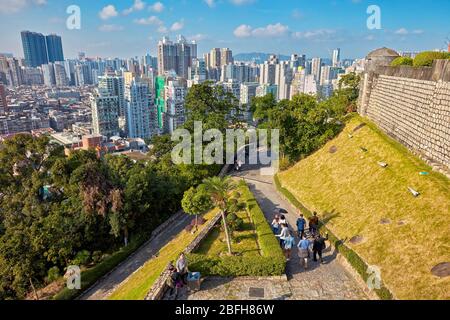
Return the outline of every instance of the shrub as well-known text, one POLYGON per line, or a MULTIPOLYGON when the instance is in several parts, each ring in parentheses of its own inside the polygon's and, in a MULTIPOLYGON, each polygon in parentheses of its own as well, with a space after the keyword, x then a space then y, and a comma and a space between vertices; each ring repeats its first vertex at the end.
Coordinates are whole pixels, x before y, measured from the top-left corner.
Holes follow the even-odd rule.
POLYGON ((58 267, 56 265, 48 270, 47 277, 47 282, 50 283, 54 282, 55 281, 60 278, 60 271, 58 267))
POLYGON ((427 51, 425 52, 420 53, 415 57, 413 65, 416 67, 425 66, 432 66, 434 60, 441 59, 450 59, 450 53, 440 52, 427 51))
POLYGON ((392 61, 391 66, 413 66, 414 62, 414 61, 412 58, 408 57, 399 57, 392 61))
MULTIPOLYGON (((226 256, 222 257, 201 255, 202 254, 192 254, 188 255, 189 266, 191 270, 198 271, 205 275, 213 275, 225 277, 230 276, 279 276, 285 274, 286 261, 278 241, 274 235, 263 213, 245 182, 240 181, 238 185, 242 200, 246 202, 246 206, 252 221, 255 227, 259 246, 261 250, 261 256, 226 256)), ((227 218, 233 219, 231 213, 227 218)))
POLYGON ((80 266, 84 265, 84 266, 88 264, 90 262, 90 258, 91 256, 90 252, 86 250, 85 250, 78 252, 74 259, 72 260, 72 264, 80 266))
POLYGON ((228 227, 230 231, 238 231, 242 230, 244 223, 245 222, 234 213, 230 213, 226 218, 228 227))
POLYGON ((100 251, 94 251, 92 255, 92 262, 95 264, 99 263, 102 259, 102 252, 100 251))

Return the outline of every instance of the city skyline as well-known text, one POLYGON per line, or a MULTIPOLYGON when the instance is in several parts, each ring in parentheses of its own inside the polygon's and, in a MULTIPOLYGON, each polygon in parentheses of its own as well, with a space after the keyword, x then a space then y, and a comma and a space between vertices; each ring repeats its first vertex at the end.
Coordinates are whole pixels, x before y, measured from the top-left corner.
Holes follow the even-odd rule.
POLYGON ((333 48, 341 48, 342 58, 357 58, 378 47, 386 46, 401 51, 419 51, 427 49, 444 49, 447 38, 445 8, 450 9, 450 2, 441 0, 439 5, 427 6, 427 11, 422 10, 428 3, 422 0, 411 2, 403 1, 378 1, 381 11, 382 30, 370 30, 366 27, 368 0, 321 1, 317 3, 305 3, 294 1, 286 1, 273 10, 273 4, 266 0, 177 1, 173 0, 149 1, 98 1, 94 3, 82 0, 75 3, 67 1, 26 1, 2 0, 0 8, 0 27, 9 31, 3 34, 0 51, 23 57, 20 32, 26 30, 46 34, 56 33, 62 37, 66 58, 74 58, 80 50, 89 56, 114 57, 123 58, 148 54, 156 55, 157 43, 163 36, 170 36, 173 41, 178 34, 184 34, 188 40, 197 40, 199 56, 215 47, 230 47, 234 53, 260 52, 281 54, 300 53, 310 56, 331 57, 333 48), (66 29, 67 7, 74 4, 81 8, 81 30, 70 30, 66 29))

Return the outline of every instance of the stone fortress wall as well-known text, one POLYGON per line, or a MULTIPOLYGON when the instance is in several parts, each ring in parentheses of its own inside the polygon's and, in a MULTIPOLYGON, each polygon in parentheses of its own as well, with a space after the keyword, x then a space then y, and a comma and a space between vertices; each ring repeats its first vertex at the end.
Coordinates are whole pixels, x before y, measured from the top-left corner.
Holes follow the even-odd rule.
POLYGON ((436 60, 432 67, 413 68, 409 67, 394 67, 386 66, 385 56, 382 64, 378 63, 376 57, 371 59, 369 54, 367 70, 363 75, 358 111, 361 115, 366 116, 373 121, 385 132, 425 160, 437 170, 447 175, 450 173, 450 60, 436 60))

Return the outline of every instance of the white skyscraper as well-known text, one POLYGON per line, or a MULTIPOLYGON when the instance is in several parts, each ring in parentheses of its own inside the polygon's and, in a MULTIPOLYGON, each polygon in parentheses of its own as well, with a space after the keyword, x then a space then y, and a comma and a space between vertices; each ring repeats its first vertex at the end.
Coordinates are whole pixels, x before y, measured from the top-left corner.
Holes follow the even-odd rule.
POLYGON ((321 82, 320 81, 321 69, 322 63, 322 59, 320 58, 314 58, 312 59, 311 68, 311 73, 314 77, 317 83, 321 82))
POLYGON ((179 78, 169 78, 165 87, 166 116, 166 128, 171 135, 176 129, 184 124, 185 120, 185 110, 184 105, 187 92, 187 87, 185 79, 179 78))
POLYGON ((125 97, 127 105, 127 120, 128 136, 131 138, 143 138, 141 139, 151 138, 155 131, 156 114, 156 110, 154 106, 152 95, 150 91, 148 82, 142 81, 138 78, 133 78, 129 86, 127 85, 125 89, 125 97))
POLYGON ((290 99, 290 85, 292 81, 292 68, 290 67, 290 63, 286 61, 286 62, 282 61, 284 62, 281 62, 276 65, 275 74, 275 83, 278 87, 278 100, 289 99, 290 99))
POLYGON ((93 124, 93 130, 95 134, 99 134, 108 137, 119 135, 120 130, 119 127, 119 114, 118 97, 110 95, 108 91, 96 89, 94 93, 91 97, 92 120, 93 124))
POLYGON ((337 67, 340 66, 340 48, 338 48, 334 50, 333 51, 332 63, 333 67, 337 67))
POLYGON ((55 83, 57 87, 65 87, 69 85, 69 80, 67 76, 65 67, 63 62, 55 62, 54 65, 55 83))
POLYGON ((54 67, 53 63, 49 63, 41 66, 43 74, 44 81, 44 85, 48 87, 52 87, 56 85, 55 74, 54 67))

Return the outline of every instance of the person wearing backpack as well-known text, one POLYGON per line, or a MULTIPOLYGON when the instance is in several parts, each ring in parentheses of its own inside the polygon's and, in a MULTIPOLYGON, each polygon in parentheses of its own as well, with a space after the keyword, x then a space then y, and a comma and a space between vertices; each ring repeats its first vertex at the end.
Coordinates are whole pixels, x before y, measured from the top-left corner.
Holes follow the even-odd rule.
POLYGON ((317 259, 317 254, 319 257, 320 263, 324 264, 323 263, 322 253, 323 251, 326 247, 325 241, 328 240, 328 233, 326 233, 326 237, 324 237, 319 234, 316 237, 313 244, 313 259, 316 263, 317 259))
POLYGON ((292 248, 295 244, 295 238, 290 234, 289 234, 284 241, 284 251, 287 261, 290 261, 291 258, 292 248))
POLYGON ((303 214, 300 214, 300 216, 297 220, 296 225, 297 225, 298 237, 301 239, 303 239, 305 233, 305 229, 306 221, 303 214))

